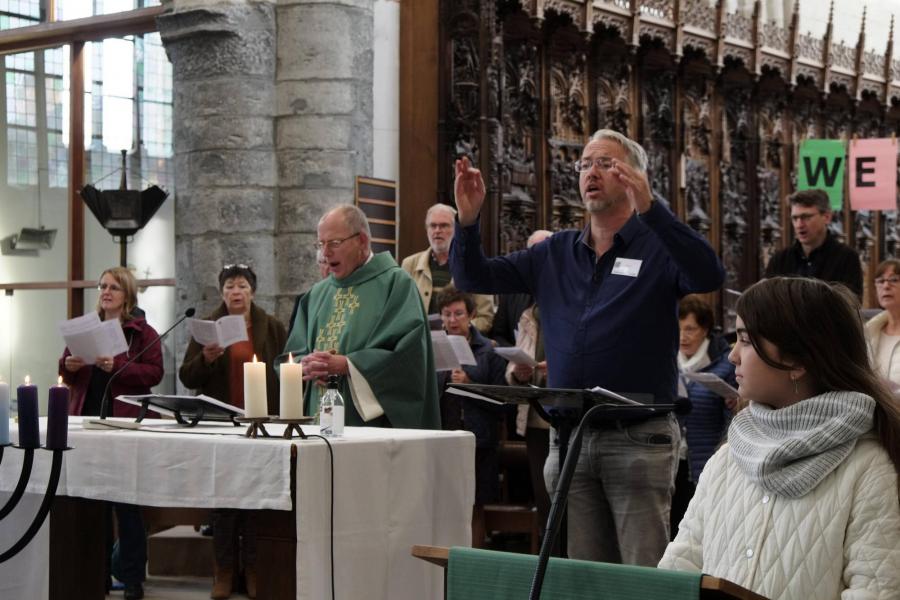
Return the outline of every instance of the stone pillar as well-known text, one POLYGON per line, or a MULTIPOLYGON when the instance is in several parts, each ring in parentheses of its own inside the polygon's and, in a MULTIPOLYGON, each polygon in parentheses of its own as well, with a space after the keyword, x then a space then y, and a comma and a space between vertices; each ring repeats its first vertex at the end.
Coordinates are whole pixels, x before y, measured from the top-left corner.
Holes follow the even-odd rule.
MULTIPOLYGON (((317 221, 324 211, 341 203, 353 203, 355 176, 372 174, 374 0, 336 0, 326 3, 296 0, 172 0, 165 3, 169 10, 158 19, 161 37, 173 66, 175 103, 173 121, 176 177, 176 302, 179 310, 195 305, 200 314, 207 314, 220 300, 216 277, 223 264, 248 261, 259 276, 256 303, 287 323, 295 297, 318 279, 314 247, 317 221)), ((188 339, 182 332, 177 343, 181 355, 188 339)))
POLYGON ((277 10, 278 35, 277 52, 275 144, 278 158, 278 221, 276 244, 280 266, 278 282, 281 291, 278 312, 286 320, 290 313, 295 295, 309 288, 318 278, 315 262, 316 223, 325 211, 339 204, 354 202, 355 175, 372 175, 374 0, 336 0, 326 3, 307 0, 279 0, 277 10))
MULTIPOLYGON (((258 277, 257 303, 271 312, 277 292, 276 266, 273 258, 276 226, 277 176, 273 129, 275 53, 275 9, 272 2, 223 2, 216 0, 170 2, 170 11, 158 18, 161 36, 173 68, 174 104, 173 129, 175 160, 176 300, 178 312, 194 305, 200 317, 209 313, 221 300, 216 277, 225 263, 250 263, 258 277)), ((186 327, 177 332, 176 351, 179 363, 188 342, 186 327)))

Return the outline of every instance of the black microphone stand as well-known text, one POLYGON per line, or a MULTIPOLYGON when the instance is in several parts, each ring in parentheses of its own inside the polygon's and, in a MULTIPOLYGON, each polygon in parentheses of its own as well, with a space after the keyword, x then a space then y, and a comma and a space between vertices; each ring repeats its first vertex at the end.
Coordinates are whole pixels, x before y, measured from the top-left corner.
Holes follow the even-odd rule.
POLYGON ((109 392, 112 381, 126 368, 133 363, 149 349, 155 344, 160 341, 181 323, 195 314, 195 308, 188 308, 185 312, 176 322, 165 331, 157 336, 151 343, 146 345, 142 350, 132 357, 110 377, 104 389, 101 401, 100 419, 104 420, 108 417, 109 399, 109 392))
MULTIPOLYGON (((676 406, 672 404, 636 405, 620 405, 596 404, 586 412, 575 430, 560 470, 560 474, 554 494, 529 595, 529 600, 539 600, 545 575, 553 545, 558 534, 566 506, 568 492, 580 454, 585 426, 589 424, 595 416, 602 414, 603 419, 614 418, 635 419, 661 415, 675 410, 676 406)), ((561 451, 564 442, 560 439, 561 451)))

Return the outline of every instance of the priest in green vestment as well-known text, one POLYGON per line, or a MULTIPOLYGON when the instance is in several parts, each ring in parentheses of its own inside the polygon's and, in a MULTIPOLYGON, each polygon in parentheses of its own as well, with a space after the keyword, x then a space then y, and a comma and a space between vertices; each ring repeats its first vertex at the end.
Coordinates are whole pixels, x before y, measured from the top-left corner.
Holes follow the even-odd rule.
POLYGON ((401 428, 440 428, 438 396, 429 326, 418 291, 411 277, 400 268, 388 252, 373 254, 370 247, 371 234, 365 214, 355 206, 343 205, 326 213, 319 221, 317 246, 326 259, 331 275, 313 286, 301 299, 284 352, 302 359, 305 393, 304 414, 316 414, 327 375, 340 375, 340 390, 345 402, 345 423, 350 426, 389 426, 401 428))

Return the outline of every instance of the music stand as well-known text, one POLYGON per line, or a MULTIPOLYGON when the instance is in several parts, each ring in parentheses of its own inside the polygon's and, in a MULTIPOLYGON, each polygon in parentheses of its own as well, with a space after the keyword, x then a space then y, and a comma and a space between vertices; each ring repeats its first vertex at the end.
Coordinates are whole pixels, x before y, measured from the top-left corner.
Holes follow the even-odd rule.
POLYGON ((568 446, 568 436, 564 439, 560 433, 560 474, 553 497, 531 589, 530 600, 538 600, 552 549, 565 509, 568 492, 580 451, 585 424, 598 421, 639 421, 669 413, 677 409, 675 404, 640 403, 637 398, 653 400, 650 394, 618 394, 604 390, 586 390, 450 383, 447 391, 466 397, 497 403, 529 404, 546 420, 554 426, 570 427, 573 421, 571 415, 559 420, 544 409, 542 404, 552 404, 554 408, 568 409, 570 415, 577 409, 584 409, 583 417, 573 419, 577 424, 571 444, 571 453, 562 451, 568 446))
POLYGON ((195 426, 202 420, 206 421, 229 422, 237 427, 241 426, 234 418, 244 416, 244 410, 204 395, 189 396, 151 394, 135 396, 120 395, 114 399, 140 407, 141 411, 135 421, 139 423, 144 419, 149 410, 173 417, 180 424, 189 427, 195 426))

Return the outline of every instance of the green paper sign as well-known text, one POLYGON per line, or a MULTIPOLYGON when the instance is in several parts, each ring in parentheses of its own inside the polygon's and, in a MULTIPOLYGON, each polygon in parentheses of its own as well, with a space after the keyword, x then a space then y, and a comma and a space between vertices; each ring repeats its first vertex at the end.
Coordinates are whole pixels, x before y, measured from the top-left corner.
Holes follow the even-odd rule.
POLYGON ((846 160, 845 143, 841 140, 819 140, 812 139, 803 141, 800 148, 799 156, 797 190, 818 189, 824 190, 829 195, 831 208, 838 211, 842 206, 846 160))

